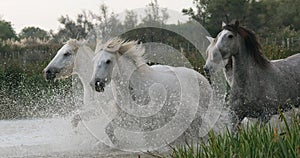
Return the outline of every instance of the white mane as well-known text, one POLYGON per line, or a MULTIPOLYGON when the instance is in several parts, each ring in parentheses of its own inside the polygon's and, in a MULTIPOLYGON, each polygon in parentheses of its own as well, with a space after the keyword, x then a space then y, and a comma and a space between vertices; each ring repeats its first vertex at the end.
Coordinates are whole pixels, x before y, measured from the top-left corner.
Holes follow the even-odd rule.
POLYGON ((145 52, 145 51, 144 47, 136 41, 126 41, 119 38, 114 38, 110 40, 105 44, 104 45, 102 49, 108 52, 113 53, 118 53, 122 55, 124 55, 133 60, 137 66, 144 64, 145 64, 145 60, 143 56, 145 52))
POLYGON ((75 39, 71 39, 69 40, 65 43, 71 46, 75 49, 77 49, 81 46, 77 40, 75 39))
POLYGON ((81 47, 86 46, 92 50, 95 50, 95 47, 97 47, 97 44, 92 42, 93 41, 83 40, 72 39, 68 40, 65 44, 71 46, 71 47, 73 50, 77 50, 81 47))

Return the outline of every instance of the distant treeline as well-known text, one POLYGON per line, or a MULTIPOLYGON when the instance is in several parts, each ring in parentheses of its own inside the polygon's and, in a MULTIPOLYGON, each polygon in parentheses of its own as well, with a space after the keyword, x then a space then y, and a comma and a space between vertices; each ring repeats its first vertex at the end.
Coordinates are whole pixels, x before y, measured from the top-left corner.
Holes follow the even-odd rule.
POLYGON ((44 41, 44 42, 37 40, 29 39, 31 40, 25 40, 21 43, 17 41, 5 40, 7 41, 0 41, 0 69, 4 70, 9 68, 10 69, 16 68, 16 69, 20 68, 21 69, 25 72, 29 74, 37 74, 42 73, 42 70, 56 53, 58 49, 62 46, 62 44, 50 43, 44 41))

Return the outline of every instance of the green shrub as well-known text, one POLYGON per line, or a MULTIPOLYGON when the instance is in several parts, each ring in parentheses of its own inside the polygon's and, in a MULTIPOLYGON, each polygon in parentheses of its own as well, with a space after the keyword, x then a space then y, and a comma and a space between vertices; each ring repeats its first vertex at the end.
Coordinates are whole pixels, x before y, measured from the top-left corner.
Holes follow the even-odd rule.
POLYGON ((297 51, 290 49, 289 49, 275 45, 267 45, 263 47, 263 52, 266 56, 267 58, 271 60, 282 59, 292 55, 298 53, 297 51))

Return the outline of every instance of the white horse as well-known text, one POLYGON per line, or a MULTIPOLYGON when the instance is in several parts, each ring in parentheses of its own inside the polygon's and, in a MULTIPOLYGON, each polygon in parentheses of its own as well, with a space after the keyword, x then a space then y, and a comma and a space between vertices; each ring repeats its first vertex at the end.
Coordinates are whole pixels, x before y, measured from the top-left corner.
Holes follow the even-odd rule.
MULTIPOLYGON (((94 59, 94 73, 90 84, 96 91, 100 92, 104 91, 104 87, 110 83, 114 84, 116 100, 119 110, 118 118, 113 119, 111 123, 106 127, 106 132, 114 144, 120 140, 114 135, 114 130, 119 127, 120 128, 130 129, 132 131, 142 131, 146 132, 156 129, 162 128, 175 117, 179 115, 188 117, 180 119, 187 119, 191 116, 196 116, 190 127, 189 123, 183 123, 183 126, 187 125, 189 129, 185 134, 194 137, 199 137, 199 128, 202 122, 201 117, 206 111, 212 95, 212 90, 207 79, 194 70, 183 67, 173 67, 165 65, 156 65, 150 66, 146 64, 143 57, 144 51, 143 47, 134 41, 126 42, 120 39, 116 38, 107 42, 103 49, 97 53, 94 59), (179 106, 186 108, 189 114, 182 114, 182 111, 177 111, 179 106), (197 107, 194 111, 192 107, 197 107)), ((166 129, 175 132, 174 129, 166 129)), ((162 138, 157 138, 162 140, 162 138)))
MULTIPOLYGON (((89 81, 92 76, 92 69, 93 67, 92 60, 94 56, 94 51, 87 45, 86 41, 78 41, 74 39, 70 39, 72 40, 67 41, 65 45, 58 51, 56 55, 47 66, 43 71, 46 79, 51 80, 64 79, 76 74, 80 79, 82 83, 84 91, 84 105, 88 105, 94 100, 91 95, 93 91, 89 85, 89 81)), ((73 118, 72 122, 74 126, 77 126, 78 122, 80 119, 79 114, 76 114, 73 118)))
POLYGON ((203 68, 205 72, 209 77, 210 75, 211 74, 215 72, 213 71, 218 71, 213 69, 214 68, 218 68, 222 69, 225 76, 225 78, 228 84, 231 86, 232 84, 233 71, 232 66, 232 57, 224 60, 219 52, 211 51, 214 49, 216 41, 215 38, 214 38, 207 36, 206 38, 209 40, 210 44, 207 48, 206 51, 207 58, 206 63, 203 68))
POLYGON ((224 67, 224 63, 226 64, 228 59, 232 59, 231 79, 228 80, 231 82, 231 87, 229 103, 232 113, 232 122, 235 129, 244 117, 252 117, 257 118, 265 122, 270 119, 271 115, 276 114, 280 110, 286 111, 294 106, 298 107, 300 103, 300 54, 296 54, 285 59, 270 61, 261 53, 261 46, 257 39, 256 35, 252 31, 240 26, 238 20, 233 24, 227 25, 223 22, 223 29, 213 41, 208 50, 209 57, 205 66, 206 71, 213 72, 219 67, 224 67), (221 64, 223 59, 223 66, 217 66, 220 62, 221 64))

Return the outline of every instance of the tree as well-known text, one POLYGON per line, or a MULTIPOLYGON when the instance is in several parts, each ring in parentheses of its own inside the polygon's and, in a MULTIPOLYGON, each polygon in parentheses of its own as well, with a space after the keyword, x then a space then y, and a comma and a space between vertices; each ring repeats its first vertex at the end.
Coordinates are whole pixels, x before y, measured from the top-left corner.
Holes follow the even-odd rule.
POLYGON ((99 14, 93 13, 90 12, 91 17, 95 20, 96 20, 95 24, 95 28, 100 38, 104 41, 105 41, 110 38, 120 34, 123 30, 123 28, 122 24, 117 17, 113 12, 110 13, 107 6, 104 4, 103 3, 100 7, 100 12, 99 14))
POLYGON ((291 29, 300 30, 300 14, 299 10, 300 6, 300 1, 298 0, 282 0, 278 1, 278 7, 275 8, 276 12, 277 20, 277 25, 284 27, 291 27, 291 29))
POLYGON ((154 0, 154 2, 150 2, 145 10, 146 16, 142 18, 142 24, 148 26, 162 26, 166 24, 166 22, 169 18, 169 16, 167 12, 167 8, 160 8, 158 3, 157 0, 154 0))
POLYGON ((248 26, 253 29, 256 29, 267 23, 265 18, 270 16, 266 11, 267 9, 264 1, 246 0, 194 0, 193 2, 196 7, 196 11, 191 8, 183 9, 183 13, 190 16, 190 17, 199 22, 214 36, 220 31, 222 21, 227 22, 227 23, 231 21, 236 19, 240 20, 243 24, 248 26))
POLYGON ((11 22, 8 22, 4 20, 0 20, 0 39, 4 40, 11 39, 17 39, 16 33, 15 32, 13 28, 12 27, 11 22))
POLYGON ((211 0, 208 6, 207 5, 207 10, 210 14, 209 22, 207 26, 209 28, 208 30, 211 34, 216 35, 220 30, 222 21, 227 22, 227 23, 235 19, 238 19, 243 21, 247 16, 247 6, 248 2, 245 0, 211 0))
POLYGON ((282 53, 285 47, 290 54, 298 51, 299 49, 300 21, 300 11, 299 13, 300 4, 300 0, 192 0, 197 9, 188 8, 183 10, 183 13, 189 16, 202 24, 214 38, 221 29, 221 22, 223 21, 228 22, 235 19, 239 19, 242 25, 256 32, 260 38, 264 45, 266 45, 265 49, 270 52, 276 50, 282 53))
POLYGON ((199 22, 204 26, 206 26, 206 22, 209 17, 209 13, 207 11, 207 7, 209 3, 209 0, 194 0, 193 2, 194 6, 195 4, 196 10, 195 12, 193 8, 183 9, 182 11, 184 15, 188 15, 193 19, 199 22))
POLYGON ((89 18, 87 13, 83 11, 82 13, 77 15, 77 17, 76 21, 70 19, 68 15, 64 16, 61 16, 58 21, 62 24, 63 27, 60 29, 59 30, 57 34, 54 34, 52 33, 54 40, 62 42, 63 41, 65 41, 71 38, 76 39, 81 39, 86 37, 90 30, 91 31, 94 27, 94 26, 89 18))
POLYGON ((278 31, 278 29, 284 29, 288 27, 292 30, 300 31, 300 12, 298 11, 300 6, 300 0, 234 0, 193 0, 194 5, 196 6, 196 10, 191 8, 183 9, 183 13, 187 15, 204 25, 211 34, 214 35, 220 30, 220 23, 223 21, 228 22, 234 19, 239 19, 243 24, 259 33, 264 36, 268 36, 272 32, 278 31))
POLYGON ((136 27, 138 22, 137 15, 134 11, 132 11, 126 10, 125 12, 126 14, 124 22, 124 27, 127 29, 135 28, 136 27))
POLYGON ((21 39, 28 38, 39 39, 43 39, 48 40, 50 36, 49 36, 48 32, 37 27, 26 27, 22 29, 19 35, 19 36, 21 39))

